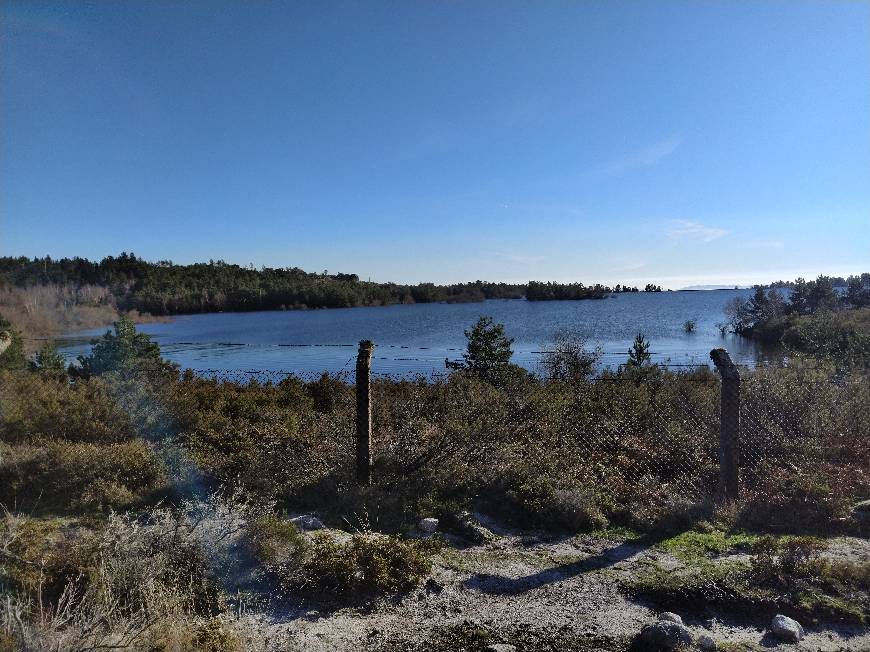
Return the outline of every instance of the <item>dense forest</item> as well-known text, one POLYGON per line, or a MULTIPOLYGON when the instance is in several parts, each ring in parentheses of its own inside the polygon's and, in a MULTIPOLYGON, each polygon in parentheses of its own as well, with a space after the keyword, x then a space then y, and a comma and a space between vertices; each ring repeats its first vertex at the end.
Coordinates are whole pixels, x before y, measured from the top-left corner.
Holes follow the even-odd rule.
MULTIPOLYGON (((448 285, 429 283, 410 285, 361 281, 356 274, 311 273, 298 268, 245 267, 220 261, 182 265, 166 261, 150 262, 126 252, 97 262, 78 257, 57 259, 50 258, 0 257, 0 288, 22 288, 46 285, 107 288, 106 301, 112 301, 121 310, 162 315, 205 312, 347 307, 440 302, 475 302, 490 299, 516 299, 525 297, 531 300, 602 299, 614 292, 638 292, 637 288, 617 286, 548 283, 510 284, 478 281, 448 285)), ((662 291, 657 285, 647 285, 644 291, 662 291)))

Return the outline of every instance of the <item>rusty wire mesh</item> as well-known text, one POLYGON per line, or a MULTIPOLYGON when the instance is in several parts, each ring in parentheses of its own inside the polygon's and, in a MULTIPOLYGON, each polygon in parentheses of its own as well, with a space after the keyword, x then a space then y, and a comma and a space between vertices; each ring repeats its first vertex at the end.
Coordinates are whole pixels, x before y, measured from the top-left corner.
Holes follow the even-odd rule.
MULTIPOLYGON (((579 483, 600 486, 618 498, 660 492, 700 501, 714 497, 718 487, 720 383, 715 375, 667 374, 640 380, 612 375, 577 383, 531 382, 501 389, 458 375, 389 377, 372 376, 373 454, 376 461, 388 461, 393 472, 410 476, 421 473, 468 474, 483 482, 494 482, 507 473, 539 474, 566 484, 579 483)), ((802 379, 772 371, 745 374, 741 386, 741 424, 739 458, 741 489, 753 493, 777 492, 784 482, 811 474, 826 475, 828 483, 856 495, 868 488, 870 464, 870 390, 866 381, 836 382, 829 379, 802 379)), ((333 376, 306 375, 298 379, 308 385, 331 379, 328 401, 305 419, 305 426, 332 442, 338 463, 351 465, 355 426, 354 375, 347 371, 333 376)), ((220 382, 277 384, 295 376, 282 370, 207 371, 197 373, 220 382)))

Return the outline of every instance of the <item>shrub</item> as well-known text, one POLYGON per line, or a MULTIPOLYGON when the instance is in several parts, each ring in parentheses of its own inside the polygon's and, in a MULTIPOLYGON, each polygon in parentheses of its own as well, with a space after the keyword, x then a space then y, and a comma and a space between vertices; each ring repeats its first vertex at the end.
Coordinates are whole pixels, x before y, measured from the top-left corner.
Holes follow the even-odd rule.
POLYGON ((521 481, 513 487, 507 489, 504 496, 505 500, 500 507, 502 515, 523 526, 534 527, 557 531, 564 530, 572 532, 585 531, 606 527, 609 523, 605 512, 613 508, 608 500, 592 487, 571 487, 557 485, 552 479, 534 478, 521 481))
POLYGON ((132 439, 136 434, 130 416, 117 401, 109 385, 102 379, 95 379, 89 382, 70 383, 63 379, 40 373, 13 373, 0 371, 0 441, 13 442, 25 441, 41 438, 100 443, 111 443, 132 439))
POLYGON ((833 617, 862 623, 867 622, 867 615, 870 611, 870 563, 859 563, 827 558, 821 555, 827 546, 821 541, 807 536, 779 539, 768 536, 761 539, 754 547, 749 580, 757 586, 770 588, 785 596, 795 609, 816 617, 833 617))
POLYGON ((622 519, 632 527, 644 532, 670 533, 683 531, 689 529, 702 520, 712 515, 712 504, 693 500, 685 490, 662 483, 652 476, 646 475, 638 481, 633 495, 627 503, 622 519))
POLYGON ((760 531, 797 532, 826 532, 841 529, 850 512, 851 500, 846 486, 840 483, 844 478, 837 478, 838 469, 829 468, 828 473, 810 472, 800 474, 790 473, 782 469, 771 468, 763 483, 745 492, 738 509, 736 525, 760 531))
POLYGON ((200 624, 195 627, 190 640, 191 645, 190 652, 235 652, 241 649, 241 644, 237 636, 220 620, 215 617, 205 622, 200 624))
POLYGON ((0 502, 9 505, 20 505, 41 511, 102 510, 124 507, 140 503, 153 493, 165 489, 167 480, 163 464, 148 444, 140 440, 106 445, 52 441, 36 442, 30 445, 0 446, 4 453, 0 459, 0 475, 5 480, 0 487, 0 502))
POLYGON ((0 315, 0 369, 15 370, 25 369, 27 365, 24 349, 23 340, 20 332, 13 328, 12 324, 0 315))
POLYGON ((0 568, 0 591, 7 592, 29 602, 37 602, 41 599, 49 602, 57 599, 69 583, 78 581, 87 563, 88 541, 86 537, 79 546, 67 547, 63 545, 62 523, 57 520, 36 519, 5 512, 0 523, 0 550, 4 551, 0 568))
POLYGON ((301 570, 301 584, 296 577, 297 586, 309 586, 334 596, 345 597, 363 597, 397 593, 409 590, 420 583, 431 570, 431 564, 425 544, 413 541, 406 541, 390 535, 368 534, 356 534, 348 542, 340 543, 327 533, 317 533, 301 570))
POLYGON ((268 566, 287 564, 299 565, 302 561, 308 545, 306 539, 291 522, 283 520, 272 513, 258 517, 247 524, 247 535, 256 558, 268 566))

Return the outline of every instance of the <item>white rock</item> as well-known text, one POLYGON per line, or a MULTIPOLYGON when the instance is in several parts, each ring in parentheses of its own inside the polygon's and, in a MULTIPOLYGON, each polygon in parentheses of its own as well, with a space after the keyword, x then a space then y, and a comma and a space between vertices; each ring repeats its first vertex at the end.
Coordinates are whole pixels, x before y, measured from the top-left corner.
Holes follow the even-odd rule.
POLYGON ((418 529, 423 532, 428 533, 433 533, 437 531, 439 526, 439 520, 436 518, 424 518, 419 521, 418 525, 418 529))
POLYGON ((705 634, 700 636, 697 642, 700 649, 710 652, 716 650, 717 645, 714 639, 710 636, 705 634))
POLYGON ((484 648, 485 652, 515 652, 516 648, 514 645, 502 643, 495 644, 491 644, 484 648))
POLYGON ((664 612, 660 614, 658 619, 661 621, 667 621, 674 622, 679 624, 683 624, 683 620, 678 614, 671 612, 664 612))
POLYGON ((299 530, 307 531, 305 530, 319 530, 324 528, 324 526, 320 519, 312 515, 302 515, 289 519, 299 530))
POLYGON ((773 618, 770 628, 773 634, 782 640, 793 642, 798 642, 804 637, 805 633, 804 629, 799 622, 782 614, 778 614, 773 618))

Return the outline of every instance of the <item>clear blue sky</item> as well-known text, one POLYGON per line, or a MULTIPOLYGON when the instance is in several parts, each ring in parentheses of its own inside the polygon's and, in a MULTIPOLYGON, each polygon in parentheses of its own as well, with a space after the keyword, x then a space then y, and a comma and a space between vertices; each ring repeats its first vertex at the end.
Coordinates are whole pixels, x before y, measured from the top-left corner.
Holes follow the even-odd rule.
POLYGON ((693 284, 735 283, 870 270, 870 1, 653 2, 449 2, 268 2, 46 2, 3 0, 0 57, 0 254, 98 257, 126 250, 150 258, 187 262, 220 258, 237 263, 360 273, 375 280, 576 280, 605 283, 654 281, 675 288, 693 284))

